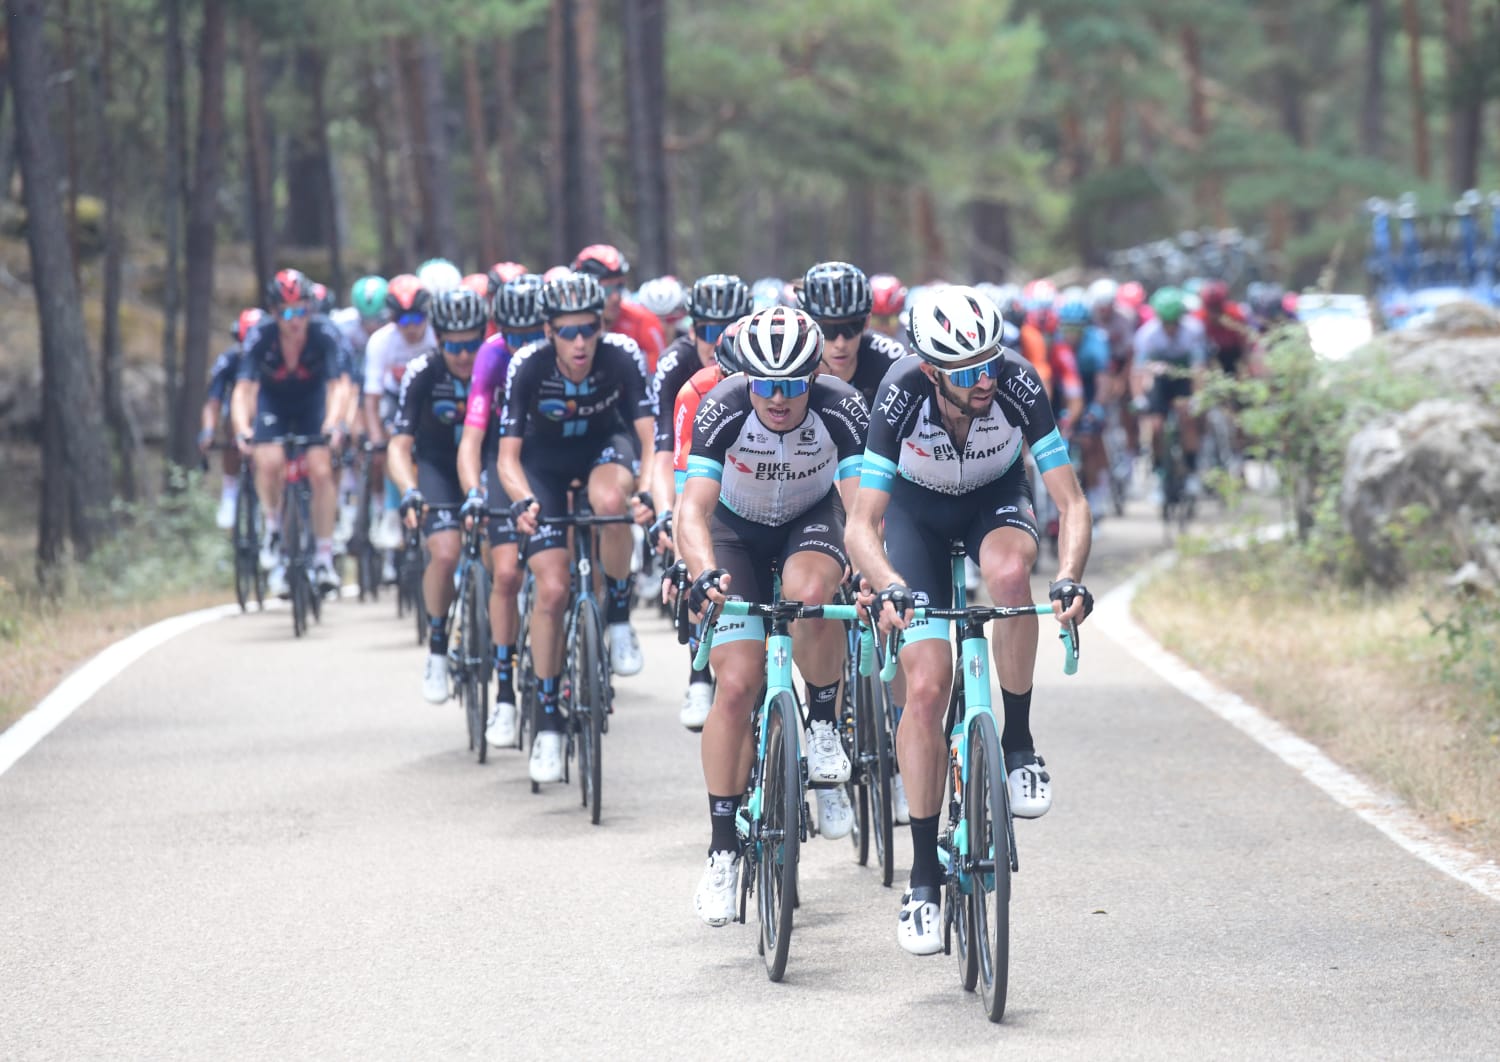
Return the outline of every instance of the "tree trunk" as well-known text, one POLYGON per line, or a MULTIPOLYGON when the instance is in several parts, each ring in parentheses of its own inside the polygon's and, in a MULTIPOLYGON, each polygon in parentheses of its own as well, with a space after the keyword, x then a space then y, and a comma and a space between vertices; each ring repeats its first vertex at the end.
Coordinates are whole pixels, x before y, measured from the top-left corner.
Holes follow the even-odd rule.
POLYGON ((1011 225, 1008 204, 992 200, 975 200, 968 205, 969 227, 972 237, 970 252, 970 272, 977 278, 993 281, 1002 281, 1008 276, 1014 256, 1014 237, 1011 225))
POLYGON ((1414 163, 1418 176, 1427 181, 1431 175, 1431 167, 1427 117, 1425 105, 1424 80, 1421 59, 1421 29, 1416 0, 1403 0, 1404 27, 1408 42, 1411 101, 1413 120, 1414 163))
POLYGON ((573 243, 567 180, 572 109, 568 102, 572 93, 571 46, 571 0, 553 0, 549 11, 548 34, 549 77, 548 108, 549 127, 548 212, 551 220, 550 233, 551 260, 555 263, 568 262, 581 245, 573 243))
POLYGON ((315 101, 320 94, 326 68, 325 58, 318 48, 303 44, 293 52, 292 73, 298 106, 290 126, 285 159, 286 206, 283 219, 282 242, 294 247, 313 248, 327 243, 330 224, 325 201, 325 176, 329 163, 321 148, 322 139, 317 118, 315 101))
MULTIPOLYGON (((1181 31, 1181 39, 1184 56, 1188 67, 1189 109, 1190 127, 1200 151, 1206 146, 1210 133, 1210 126, 1205 89, 1201 43, 1195 26, 1187 25, 1181 31)), ((1200 211, 1207 216, 1220 215, 1218 180, 1210 175, 1203 175, 1196 182, 1195 201, 1200 211)))
POLYGON ((187 297, 182 387, 178 395, 172 459, 182 467, 189 467, 198 460, 194 437, 202 398, 205 388, 212 329, 216 205, 221 177, 224 134, 226 42, 226 0, 205 0, 201 41, 199 50, 200 100, 193 183, 188 210, 186 238, 187 297))
POLYGON ((265 283, 275 271, 274 202, 272 196, 271 151, 265 105, 266 91, 259 35, 251 19, 242 18, 238 21, 243 75, 243 107, 245 123, 245 163, 249 195, 251 232, 257 282, 265 283))
POLYGON ((113 101, 111 0, 97 0, 100 13, 98 28, 99 56, 95 68, 98 74, 94 94, 99 156, 102 172, 105 213, 101 359, 101 376, 103 404, 119 463, 118 482, 122 496, 132 502, 137 496, 140 442, 137 427, 123 396, 123 356, 120 329, 124 243, 120 221, 119 168, 115 137, 107 111, 113 101))
POLYGON ((857 177, 847 182, 846 193, 849 212, 850 231, 847 243, 850 249, 851 261, 861 266, 868 274, 885 270, 885 263, 881 262, 877 268, 875 250, 875 185, 869 178, 857 177))
POLYGON ((1460 193, 1478 185, 1478 165, 1482 144, 1484 95, 1481 74, 1471 57, 1473 38, 1471 0, 1445 0, 1445 35, 1447 46, 1448 82, 1450 95, 1449 138, 1450 183, 1454 192, 1460 193))
POLYGON ((1118 95, 1113 95, 1107 104, 1105 141, 1108 165, 1113 168, 1123 166, 1125 158, 1125 101, 1118 95))
POLYGON ((1386 0, 1366 0, 1367 22, 1364 87, 1361 114, 1361 147, 1364 154, 1373 158, 1380 158, 1384 152, 1385 64, 1388 32, 1386 0))
POLYGON ((456 241, 449 145, 446 119, 447 113, 446 90, 443 74, 442 56, 434 36, 424 36, 419 43, 419 78, 420 86, 419 107, 423 112, 424 139, 419 142, 419 159, 427 174, 426 180, 430 193, 428 225, 432 234, 431 253, 454 259, 461 257, 456 241))
POLYGON ((424 227, 428 211, 424 204, 423 171, 417 160, 418 140, 416 129, 421 116, 414 117, 413 103, 416 91, 412 71, 414 61, 410 38, 392 38, 389 42, 388 70, 395 71, 389 86, 391 111, 401 117, 395 124, 398 182, 395 208, 410 222, 398 232, 403 269, 415 268, 418 247, 431 246, 424 227))
POLYGON ((574 0, 575 17, 573 38, 576 50, 574 58, 577 90, 577 149, 574 178, 577 191, 577 221, 579 228, 575 233, 575 249, 605 238, 604 222, 603 171, 599 109, 600 101, 599 58, 598 54, 599 0, 574 0))
POLYGON ((68 252, 66 218, 57 197, 60 173, 48 118, 49 76, 44 27, 46 0, 10 0, 6 12, 19 161, 23 176, 27 217, 26 232, 41 335, 42 359, 42 493, 37 552, 39 566, 45 574, 61 559, 63 537, 66 532, 78 557, 87 557, 105 530, 104 519, 109 500, 109 458, 100 427, 103 418, 89 369, 87 341, 78 286, 68 252))
POLYGON ((328 135, 329 120, 327 110, 327 56, 320 51, 312 91, 313 128, 315 152, 320 164, 316 176, 323 215, 323 228, 328 257, 328 287, 335 293, 347 292, 343 268, 339 220, 340 210, 334 173, 334 157, 328 135))
POLYGON ((390 136, 385 117, 387 109, 382 102, 388 95, 384 72, 377 74, 367 49, 361 49, 358 56, 360 80, 363 86, 363 121, 372 136, 366 143, 364 155, 373 209, 376 215, 379 240, 380 269, 388 277, 400 271, 402 259, 397 247, 394 223, 395 199, 389 176, 390 136))
POLYGON ((499 243, 495 223, 494 206, 488 169, 489 143, 484 118, 483 98, 476 47, 473 42, 465 40, 461 45, 466 120, 473 188, 479 225, 479 244, 477 248, 479 261, 486 267, 499 259, 499 243))
POLYGON ((5 122, 9 83, 8 43, 0 40, 0 201, 9 201, 15 164, 14 133, 5 122))
POLYGON ((921 186, 914 190, 915 204, 914 216, 923 278, 929 280, 943 277, 947 271, 947 252, 938 226, 936 209, 929 187, 921 186))
POLYGON ((77 203, 80 185, 77 131, 76 81, 78 73, 71 0, 60 0, 60 13, 63 66, 60 79, 63 85, 66 168, 66 200, 67 238, 76 281, 78 275, 80 251, 77 218, 77 203))
POLYGON ((659 276, 672 271, 665 157, 663 140, 664 72, 661 67, 664 57, 663 42, 665 16, 663 0, 623 0, 621 11, 624 44, 629 148, 634 189, 634 202, 638 251, 644 276, 659 276))
POLYGON ((520 253, 521 241, 518 220, 519 192, 524 168, 521 164, 515 118, 517 87, 511 39, 501 38, 494 45, 494 75, 496 107, 496 137, 498 144, 499 164, 496 171, 500 180, 500 244, 495 257, 506 255, 514 259, 520 253))
POLYGON ((186 193, 185 178, 186 113, 181 15, 182 0, 163 0, 165 20, 164 65, 166 124, 166 142, 164 212, 164 235, 166 246, 166 261, 163 288, 163 320, 162 353, 165 386, 166 448, 168 453, 176 453, 176 398, 178 390, 178 327, 181 310, 181 241, 182 211, 186 193))

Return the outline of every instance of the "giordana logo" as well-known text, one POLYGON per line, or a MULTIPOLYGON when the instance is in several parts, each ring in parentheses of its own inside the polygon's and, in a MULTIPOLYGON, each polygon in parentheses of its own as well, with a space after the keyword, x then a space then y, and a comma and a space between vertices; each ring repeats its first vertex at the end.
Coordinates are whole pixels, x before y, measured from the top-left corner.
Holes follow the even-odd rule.
POLYGON ((827 533, 830 529, 827 525, 820 523, 806 525, 803 529, 803 534, 812 533, 827 533))
POLYGON ((995 509, 995 515, 1005 515, 1017 513, 1019 510, 1017 506, 1013 505, 1008 505, 995 509))
POLYGON ((799 439, 802 444, 809 444, 816 441, 816 429, 810 427, 801 429, 799 439))

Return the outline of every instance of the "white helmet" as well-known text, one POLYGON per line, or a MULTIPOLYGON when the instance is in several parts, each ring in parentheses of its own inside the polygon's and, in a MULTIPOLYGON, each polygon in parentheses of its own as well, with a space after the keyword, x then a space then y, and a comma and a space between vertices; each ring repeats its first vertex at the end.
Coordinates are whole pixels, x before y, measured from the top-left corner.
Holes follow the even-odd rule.
POLYGON ((913 349, 923 360, 940 368, 948 368, 998 346, 1003 339, 1004 325, 998 307, 972 286, 952 285, 923 292, 912 308, 908 328, 913 349))
POLYGON ((683 312, 686 299, 686 294, 682 284, 673 276, 663 276, 644 282, 635 294, 635 301, 657 316, 664 319, 676 314, 683 312))
POLYGON ((435 295, 443 291, 459 286, 462 280, 462 275, 459 270, 452 262, 442 258, 434 258, 426 261, 418 268, 417 275, 426 289, 435 295))
POLYGON ((1114 306, 1118 293, 1118 284, 1111 278, 1105 277, 1096 280, 1090 284, 1087 290, 1087 302, 1092 309, 1114 306))
POLYGON ((816 372, 822 357, 824 342, 822 332, 814 320, 804 311, 789 307, 772 307, 752 314, 739 329, 736 342, 741 369, 752 378, 769 379, 807 379, 816 372))

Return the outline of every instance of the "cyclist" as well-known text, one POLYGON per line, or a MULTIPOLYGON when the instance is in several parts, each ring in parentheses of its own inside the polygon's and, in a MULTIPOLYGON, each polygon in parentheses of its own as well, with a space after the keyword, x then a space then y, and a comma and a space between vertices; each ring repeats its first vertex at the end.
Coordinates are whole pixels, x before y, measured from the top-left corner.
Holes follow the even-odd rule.
MULTIPOLYGON (((779 562, 783 598, 810 604, 829 604, 843 580, 848 562, 843 546, 844 500, 853 498, 868 419, 863 401, 851 386, 819 373, 824 338, 810 315, 783 306, 757 312, 737 331, 737 352, 743 373, 723 381, 705 396, 697 412, 678 526, 679 547, 693 579, 688 602, 694 614, 732 594, 759 603, 772 599, 772 567, 779 562)), ((765 680, 765 629, 761 619, 736 618, 718 623, 712 657, 717 684, 712 713, 704 726, 701 753, 710 806, 711 838, 707 862, 694 899, 695 911, 710 926, 726 925, 735 911, 738 853, 735 817, 748 782, 750 727, 755 700, 765 680)), ((806 682, 810 729, 806 736, 808 778, 833 788, 816 789, 821 832, 832 839, 849 835, 854 815, 841 785, 849 777, 850 763, 837 733, 835 716, 845 648, 844 630, 836 623, 808 621, 793 625, 793 657, 806 682)))
POLYGON ((1183 487, 1190 498, 1199 494, 1197 467, 1199 432, 1195 417, 1191 414, 1190 401, 1207 363, 1207 341, 1203 325, 1188 313, 1186 297, 1181 289, 1165 286, 1154 293, 1148 303, 1154 317, 1143 325, 1135 335, 1132 386, 1136 407, 1151 435, 1155 467, 1159 474, 1163 467, 1162 427, 1169 408, 1178 408, 1187 475, 1183 487))
POLYGON ((333 563, 333 537, 337 500, 329 447, 337 448, 348 428, 337 419, 339 390, 342 380, 340 336, 323 317, 310 317, 312 285, 298 269, 283 269, 267 285, 267 304, 271 312, 248 333, 232 400, 233 426, 243 454, 254 456, 257 490, 265 522, 260 561, 268 573, 267 587, 279 595, 287 591, 280 539, 286 456, 282 447, 270 441, 284 435, 328 435, 329 442, 306 450, 307 471, 312 491, 311 520, 315 537, 314 577, 321 591, 336 590, 340 582, 333 563))
POLYGON ((756 311, 786 304, 783 299, 783 293, 786 287, 785 281, 778 277, 764 277, 758 279, 751 284, 752 304, 752 310, 756 311))
MULTIPOLYGON (((539 783, 562 779, 562 722, 557 706, 563 650, 562 631, 569 581, 569 562, 563 530, 546 524, 539 517, 566 512, 566 488, 575 480, 585 481, 592 509, 598 515, 621 515, 629 505, 635 521, 643 526, 652 520, 649 494, 654 412, 640 348, 625 335, 604 331, 605 294, 595 276, 573 273, 543 285, 540 295, 547 339, 516 353, 510 366, 498 459, 500 486, 511 499, 518 532, 529 537, 525 551, 536 592, 530 639, 541 709, 529 767, 531 779, 539 783), (636 472, 643 473, 642 491, 636 492, 636 472), (634 429, 634 440, 626 430, 627 419, 634 429)), ((624 676, 638 673, 643 666, 638 640, 628 620, 631 591, 630 568, 633 538, 626 525, 602 527, 600 556, 607 579, 606 623, 613 671, 624 676)))
POLYGON ((678 278, 668 275, 650 280, 642 284, 636 295, 637 302, 656 316, 662 326, 665 336, 675 339, 686 334, 688 327, 687 294, 678 278))
MULTIPOLYGON (((211 369, 209 385, 201 413, 198 441, 200 453, 206 455, 215 437, 225 406, 230 404, 245 340, 249 332, 265 315, 260 308, 247 308, 241 312, 230 332, 236 341, 218 356, 211 369)), ((222 474, 220 501, 216 511, 216 526, 224 531, 233 527, 239 491, 239 475, 242 457, 237 447, 227 446, 222 452, 221 468, 222 474)), ((227 426, 233 417, 223 417, 223 421, 227 426)))
MULTIPOLYGON (((949 753, 943 727, 954 671, 946 621, 911 622, 908 608, 919 591, 936 607, 951 605, 950 543, 962 539, 996 604, 1017 605, 1031 602, 1030 573, 1037 554, 1038 536, 1030 487, 1020 455, 1023 443, 1030 448, 1062 516, 1059 573, 1050 595, 1063 603, 1061 620, 1080 618, 1092 601, 1079 583, 1092 541, 1089 513, 1039 377, 1016 353, 999 345, 1003 324, 998 308, 971 288, 955 286, 927 293, 910 311, 910 336, 916 355, 898 362, 884 381, 865 451, 860 486, 846 536, 852 559, 870 585, 880 586, 881 623, 906 630, 900 658, 907 675, 907 701, 897 732, 898 757, 905 778, 914 851, 911 879, 898 922, 898 941, 913 954, 931 954, 943 949, 939 904, 943 876, 936 843, 949 753)), ((1013 814, 1030 819, 1051 807, 1050 779, 1030 733, 1031 686, 1038 631, 1036 619, 1014 619, 993 647, 1004 707, 1004 746, 1013 814)))
POLYGON ((571 264, 572 270, 589 274, 597 279, 605 294, 603 321, 605 330, 624 334, 634 341, 643 353, 647 374, 654 373, 665 342, 661 323, 651 311, 640 305, 625 300, 626 285, 625 278, 630 271, 630 263, 617 248, 606 244, 593 244, 580 251, 571 264))
POLYGON ((1203 323, 1209 350, 1219 369, 1232 378, 1245 376, 1248 366, 1247 354, 1252 333, 1247 313, 1242 305, 1230 300, 1228 286, 1223 280, 1213 280, 1204 284, 1199 291, 1201 306, 1197 316, 1203 323))
MULTIPOLYGON (((664 511, 674 509, 676 493, 673 470, 676 430, 676 400, 683 388, 701 372, 716 366, 715 349, 730 324, 748 313, 751 301, 749 287, 738 275, 712 274, 696 279, 686 303, 693 322, 692 334, 677 339, 664 351, 651 385, 657 406, 653 484, 664 511)), ((679 721, 690 730, 700 730, 710 711, 712 700, 712 677, 708 669, 692 669, 679 721)))
MULTIPOLYGON (((502 287, 509 282, 529 273, 528 268, 519 263, 511 261, 495 262, 486 272, 487 282, 485 296, 492 308, 494 299, 502 287)), ((497 330, 497 325, 493 317, 487 327, 487 339, 492 338, 497 330)))
POLYGON ((370 338, 389 320, 386 299, 388 284, 384 278, 372 275, 363 277, 356 281, 351 290, 351 306, 333 311, 329 318, 344 340, 355 359, 355 371, 363 377, 364 358, 370 338))
POLYGON ((869 278, 872 294, 872 306, 870 322, 872 331, 900 344, 904 336, 901 323, 901 317, 906 305, 908 291, 897 276, 889 274, 877 274, 869 278))
POLYGON ((402 494, 401 512, 409 529, 421 526, 429 559, 423 575, 423 593, 429 620, 429 653, 425 663, 422 690, 425 700, 438 705, 448 699, 447 648, 447 613, 455 592, 454 581, 461 549, 458 510, 464 501, 458 469, 459 441, 463 431, 471 379, 487 316, 483 299, 462 284, 440 292, 431 300, 431 320, 440 349, 416 357, 403 375, 399 403, 387 456, 390 476, 402 494))
MULTIPOLYGON (((432 295, 414 274, 402 274, 390 279, 385 300, 386 311, 392 319, 373 333, 365 348, 364 385, 364 424, 367 437, 376 445, 386 442, 390 425, 396 414, 402 377, 408 364, 416 357, 435 348, 436 338, 428 319, 432 295)), ((373 520, 370 536, 371 544, 379 550, 395 550, 402 544, 402 535, 396 500, 383 495, 377 502, 381 515, 373 520)), ((379 479, 384 473, 384 456, 376 452, 372 457, 373 474, 379 479)), ((389 567, 385 575, 388 581, 395 576, 389 567)))
POLYGON ((1095 520, 1100 520, 1109 508, 1108 471, 1102 436, 1105 418, 1103 399, 1111 357, 1110 341, 1106 331, 1094 324, 1093 310, 1083 298, 1069 298, 1059 308, 1060 342, 1073 352, 1081 389, 1081 414, 1074 424, 1072 438, 1079 450, 1082 482, 1095 520))
MULTIPOLYGON (((485 341, 476 358, 458 457, 459 480, 466 493, 469 516, 475 508, 508 509, 510 499, 500 486, 495 468, 500 420, 504 405, 506 380, 513 352, 545 338, 539 301, 541 277, 524 273, 500 284, 489 304, 491 321, 498 333, 485 341)), ((487 740, 497 748, 515 744, 518 712, 514 687, 514 665, 519 624, 518 597, 522 582, 514 523, 508 512, 503 517, 490 517, 487 526, 493 582, 489 608, 496 681, 496 703, 487 725, 487 740)))
POLYGON ((819 326, 824 341, 822 370, 855 388, 870 410, 881 380, 892 363, 907 353, 900 344, 885 336, 866 329, 874 301, 871 284, 862 270, 847 262, 832 261, 816 264, 807 271, 797 292, 801 306, 819 326))
POLYGON ((462 279, 462 275, 457 266, 447 259, 438 257, 426 260, 416 269, 416 275, 429 293, 435 295, 450 288, 460 286, 462 279))

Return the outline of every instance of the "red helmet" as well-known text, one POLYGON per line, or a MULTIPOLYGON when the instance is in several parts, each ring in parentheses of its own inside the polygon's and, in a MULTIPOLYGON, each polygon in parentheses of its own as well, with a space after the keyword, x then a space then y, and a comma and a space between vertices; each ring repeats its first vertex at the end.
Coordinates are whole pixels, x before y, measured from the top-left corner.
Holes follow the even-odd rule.
POLYGON ((1214 313, 1222 313, 1229 296, 1228 284, 1221 280, 1212 280, 1203 284, 1198 293, 1201 302, 1205 310, 1214 313))
POLYGON ((265 311, 257 307, 243 309, 237 320, 234 332, 235 338, 243 344, 251 329, 265 317, 265 311))
POLYGON ((869 278, 873 296, 872 313, 878 316, 897 316, 903 311, 907 293, 907 289, 896 276, 889 274, 877 274, 869 278))
POLYGON ((562 278, 572 273, 574 271, 568 266, 559 265, 549 268, 542 276, 543 283, 548 283, 562 278))
POLYGON ((283 269, 275 274, 266 287, 267 306, 273 308, 303 301, 312 294, 312 284, 299 269, 283 269))
POLYGON ((620 250, 614 246, 603 244, 596 244, 583 248, 575 258, 571 267, 573 271, 589 273, 599 279, 621 276, 630 271, 630 264, 620 250))
POLYGON ((488 271, 487 278, 489 282, 489 294, 492 295, 504 285, 529 272, 526 266, 512 261, 504 261, 493 264, 488 271))
POLYGON ((426 314, 430 310, 431 294, 414 274, 403 274, 390 279, 387 289, 386 305, 391 314, 398 317, 403 314, 413 312, 426 314))
POLYGON ((489 296, 490 282, 487 274, 476 273, 463 276, 460 283, 461 287, 469 289, 479 296, 481 300, 487 300, 489 296))
POLYGON ((1146 301, 1146 293, 1143 285, 1135 281, 1129 281, 1120 286, 1117 293, 1117 303, 1133 311, 1139 310, 1146 301))

